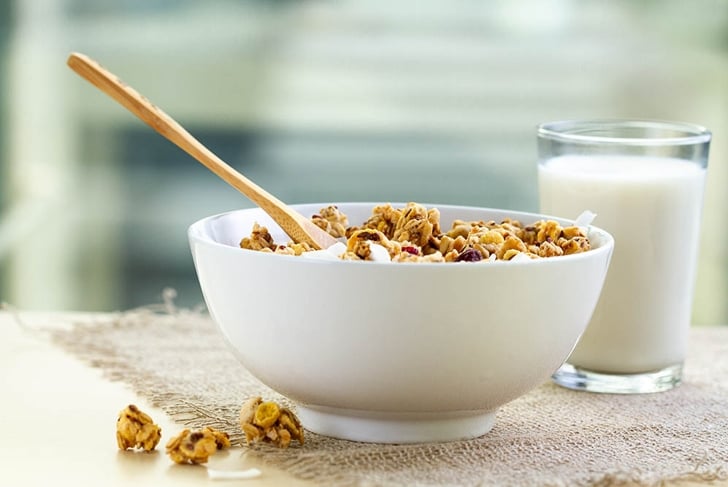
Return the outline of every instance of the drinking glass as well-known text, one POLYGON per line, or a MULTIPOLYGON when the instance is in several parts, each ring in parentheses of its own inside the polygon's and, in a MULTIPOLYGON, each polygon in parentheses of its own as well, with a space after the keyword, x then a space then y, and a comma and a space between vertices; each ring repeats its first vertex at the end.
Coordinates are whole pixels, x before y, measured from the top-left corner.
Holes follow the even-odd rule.
POLYGON ((703 197, 711 135, 704 127, 685 123, 644 120, 578 120, 546 123, 538 127, 538 170, 541 213, 574 219, 586 209, 597 214, 593 224, 610 232, 615 237, 615 248, 602 294, 587 329, 566 362, 552 377, 557 384, 573 389, 611 393, 643 393, 669 390, 680 383, 690 325, 703 197))

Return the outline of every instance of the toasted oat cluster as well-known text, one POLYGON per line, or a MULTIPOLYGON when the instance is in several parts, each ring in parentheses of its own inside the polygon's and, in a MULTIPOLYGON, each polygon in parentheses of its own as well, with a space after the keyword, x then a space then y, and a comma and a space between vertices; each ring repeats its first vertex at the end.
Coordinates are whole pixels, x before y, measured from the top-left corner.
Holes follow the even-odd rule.
MULTIPOLYGON (((428 209, 416 203, 409 203, 403 208, 395 208, 388 204, 375 207, 370 218, 360 226, 348 226, 348 218, 333 205, 323 209, 311 218, 313 222, 336 238, 346 237, 346 249, 338 255, 343 260, 382 260, 382 256, 393 262, 472 262, 502 260, 547 258, 588 251, 591 247, 587 236, 582 228, 575 226, 563 227, 554 220, 541 220, 525 226, 517 220, 507 219, 500 222, 490 221, 454 221, 448 230, 443 231, 440 226, 440 212, 435 208, 428 209)), ((300 255, 313 249, 306 244, 290 243, 286 245, 276 244, 266 228, 255 224, 251 236, 241 239, 240 246, 246 249, 292 255, 300 255)))
POLYGON ((267 228, 255 223, 250 236, 242 239, 240 243, 240 248, 265 252, 274 252, 279 254, 292 255, 300 255, 304 252, 312 251, 314 249, 306 243, 298 243, 290 242, 286 245, 279 245, 275 243, 267 228))
POLYGON ((345 237, 346 229, 349 225, 347 216, 340 211, 336 206, 328 206, 328 207, 321 209, 319 214, 313 215, 311 218, 312 222, 335 238, 345 237))
POLYGON ((206 427, 199 431, 193 431, 185 429, 167 443, 166 448, 166 452, 175 463, 182 464, 195 464, 206 463, 211 455, 219 450, 230 447, 231 443, 228 434, 223 432, 217 431, 210 427, 206 427))
POLYGON ((138 448, 148 452, 153 451, 161 438, 161 428, 153 422, 150 416, 144 413, 133 404, 128 406, 120 412, 117 421, 117 432, 116 434, 118 447, 122 450, 133 449, 138 448))
POLYGON ((304 444, 304 433, 300 422, 293 412, 286 408, 280 406, 274 402, 263 402, 261 397, 252 397, 241 406, 240 421, 241 429, 245 434, 248 445, 259 441, 270 442, 281 448, 287 448, 293 440, 297 440, 300 444, 304 444))

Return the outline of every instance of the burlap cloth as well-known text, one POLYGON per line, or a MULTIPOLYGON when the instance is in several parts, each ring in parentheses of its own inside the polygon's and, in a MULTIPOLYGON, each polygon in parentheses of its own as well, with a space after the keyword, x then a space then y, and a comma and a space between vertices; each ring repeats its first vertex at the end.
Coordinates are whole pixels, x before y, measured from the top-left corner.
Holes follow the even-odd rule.
MULTIPOLYGON (((707 480, 728 478, 728 327, 693 328, 683 384, 670 392, 642 395, 605 395, 571 391, 548 383, 501 408, 493 431, 478 439, 437 444, 385 445, 350 442, 307 433, 305 446, 280 450, 264 445, 253 446, 248 453, 297 477, 331 485, 586 485, 659 484, 670 479, 707 480)), ((54 331, 52 335, 55 342, 93 366, 102 369, 109 379, 128 383, 134 391, 168 413, 174 421, 194 427, 212 425, 231 433, 235 440, 241 440, 237 417, 242 400, 253 395, 288 402, 252 377, 229 352, 208 315, 200 311, 176 310, 168 302, 165 310, 142 309, 119 314, 99 322, 80 324, 69 330, 54 331)))

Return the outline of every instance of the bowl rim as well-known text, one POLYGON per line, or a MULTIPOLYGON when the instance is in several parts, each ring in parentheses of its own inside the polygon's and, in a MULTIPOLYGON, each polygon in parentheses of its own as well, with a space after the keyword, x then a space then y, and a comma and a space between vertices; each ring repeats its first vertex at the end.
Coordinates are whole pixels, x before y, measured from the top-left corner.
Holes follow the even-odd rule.
MULTIPOLYGON (((260 207, 252 207, 235 209, 207 216, 199 219, 188 226, 187 233, 190 243, 198 243, 242 255, 256 255, 262 258, 284 259, 312 265, 335 265, 375 267, 435 268, 481 268, 482 266, 467 262, 386 262, 319 259, 249 250, 216 241, 203 229, 209 222, 225 218, 232 214, 246 212, 264 212, 260 207)), ((487 262, 487 267, 500 266, 552 265, 560 262, 590 258, 603 253, 612 253, 614 246, 614 237, 607 231, 598 226, 588 225, 588 231, 600 235, 601 245, 587 252, 558 256, 558 258, 524 259, 516 262, 497 260, 487 262)), ((528 217, 535 221, 541 219, 551 219, 561 223, 574 223, 574 220, 546 214, 506 209, 465 205, 418 203, 428 208, 474 211, 487 211, 505 213, 511 218, 523 221, 521 217, 528 217)), ((294 208, 309 207, 322 208, 331 205, 357 205, 373 207, 377 205, 390 204, 394 207, 403 206, 407 203, 397 202, 355 202, 304 203, 288 205, 294 208)))

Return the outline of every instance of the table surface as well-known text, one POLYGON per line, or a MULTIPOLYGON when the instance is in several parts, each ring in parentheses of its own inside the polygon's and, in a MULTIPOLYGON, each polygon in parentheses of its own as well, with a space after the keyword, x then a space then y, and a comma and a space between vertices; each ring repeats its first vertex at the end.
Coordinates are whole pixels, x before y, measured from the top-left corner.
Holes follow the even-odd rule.
MULTIPOLYGON (((0 444, 0 485, 17 486, 44 486, 71 483, 78 486, 126 486, 130 485, 179 486, 206 484, 260 486, 302 486, 310 484, 246 457, 244 448, 234 448, 218 453, 209 459, 209 468, 234 471, 256 467, 263 472, 257 479, 218 482, 209 480, 206 467, 174 465, 164 452, 163 447, 168 438, 183 428, 174 423, 160 410, 152 407, 123 384, 103 379, 99 370, 89 367, 54 345, 34 331, 43 326, 68 326, 73 321, 95 318, 93 314, 23 312, 19 314, 0 311, 0 389, 2 393, 0 429, 5 434, 0 444), (162 427, 163 437, 155 453, 121 452, 116 446, 115 425, 118 412, 132 402, 150 415, 162 427)), ((672 485, 687 486, 702 485, 693 482, 680 482, 672 485)), ((703 485, 728 486, 728 481, 703 485)))

